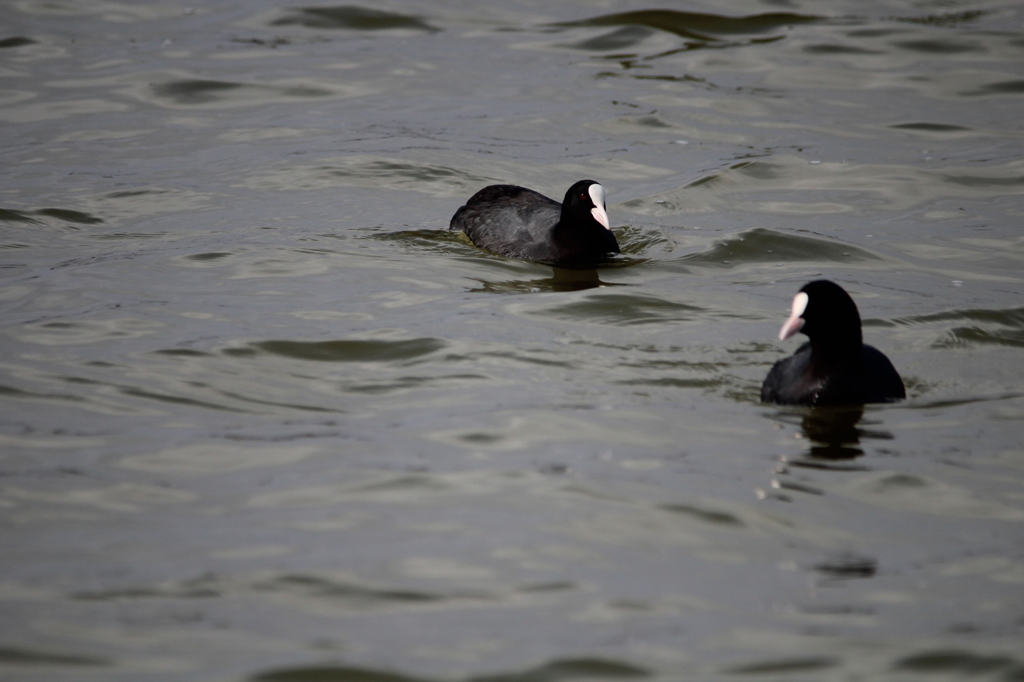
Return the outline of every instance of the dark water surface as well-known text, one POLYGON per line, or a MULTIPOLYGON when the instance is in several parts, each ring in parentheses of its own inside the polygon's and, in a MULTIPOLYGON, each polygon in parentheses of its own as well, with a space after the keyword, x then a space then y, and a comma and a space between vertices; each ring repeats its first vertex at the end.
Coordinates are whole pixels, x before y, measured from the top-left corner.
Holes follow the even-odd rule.
POLYGON ((1024 8, 1011 1, 817 2, 391 2, 350 5, 228 0, 188 3, 99 0, 19 0, 0 4, 0 547, 0 675, 5 679, 538 682, 610 679, 695 680, 1024 680, 1024 8), (775 339, 795 291, 822 275, 843 284, 860 304, 867 340, 890 355, 909 387, 904 404, 814 412, 758 404, 759 384, 772 363, 797 347, 775 339), (599 270, 564 270, 492 256, 445 231, 452 212, 487 182, 523 183, 554 196, 584 176, 603 182, 623 255, 599 270))

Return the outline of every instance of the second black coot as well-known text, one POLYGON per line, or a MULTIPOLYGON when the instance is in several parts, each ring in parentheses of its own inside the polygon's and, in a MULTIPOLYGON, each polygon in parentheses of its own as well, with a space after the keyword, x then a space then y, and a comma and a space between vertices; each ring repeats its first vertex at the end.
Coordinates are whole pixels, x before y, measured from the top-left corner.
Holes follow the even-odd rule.
POLYGON ((490 185, 475 193, 452 217, 449 230, 462 230, 475 245, 492 252, 513 258, 552 263, 573 263, 598 261, 610 254, 620 253, 618 243, 610 228, 606 210, 604 187, 592 180, 581 180, 570 187, 561 204, 533 190, 514 185, 490 185))
POLYGON ((813 405, 844 405, 895 401, 906 397, 904 384, 889 359, 879 350, 862 342, 861 320, 855 303, 843 288, 827 279, 807 283, 795 296, 791 313, 780 331, 780 341, 801 332, 811 339, 799 348, 794 355, 776 362, 763 383, 761 394, 762 402, 813 405))

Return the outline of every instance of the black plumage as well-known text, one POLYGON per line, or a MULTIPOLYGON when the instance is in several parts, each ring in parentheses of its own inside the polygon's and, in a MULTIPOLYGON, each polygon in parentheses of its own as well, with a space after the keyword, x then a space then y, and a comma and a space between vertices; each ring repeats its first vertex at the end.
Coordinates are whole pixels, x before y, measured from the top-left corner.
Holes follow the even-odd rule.
POLYGON ((609 226, 604 200, 604 188, 593 180, 581 180, 569 188, 561 204, 533 190, 513 185, 491 185, 475 193, 452 217, 449 230, 463 230, 475 245, 492 252, 513 258, 552 263, 593 262, 620 251, 618 243, 609 226))
POLYGON ((861 320, 855 303, 846 291, 832 281, 818 280, 805 285, 794 299, 792 312, 779 333, 782 341, 800 331, 810 339, 798 348, 794 355, 776 362, 765 379, 761 392, 761 402, 812 405, 844 405, 895 401, 906 397, 904 384, 889 359, 880 351, 862 341, 861 320))

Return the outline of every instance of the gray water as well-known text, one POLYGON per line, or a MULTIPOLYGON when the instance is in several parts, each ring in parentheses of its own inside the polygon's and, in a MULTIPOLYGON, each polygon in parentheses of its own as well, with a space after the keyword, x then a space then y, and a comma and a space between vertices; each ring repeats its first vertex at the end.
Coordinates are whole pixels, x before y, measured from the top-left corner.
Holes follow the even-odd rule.
POLYGON ((5 679, 544 682, 607 679, 696 680, 1024 680, 1024 127, 1024 8, 1007 0, 677 3, 400 0, 353 6, 256 1, 19 0, 0 5, 0 403, 0 674, 5 679), (843 284, 859 303, 867 341, 888 353, 909 387, 906 402, 854 410, 809 410, 760 405, 759 386, 770 365, 797 347, 775 336, 800 285, 823 276, 843 284), (567 270, 491 256, 446 230, 452 212, 486 183, 522 183, 555 197, 585 176, 602 182, 623 254, 599 270, 567 270))

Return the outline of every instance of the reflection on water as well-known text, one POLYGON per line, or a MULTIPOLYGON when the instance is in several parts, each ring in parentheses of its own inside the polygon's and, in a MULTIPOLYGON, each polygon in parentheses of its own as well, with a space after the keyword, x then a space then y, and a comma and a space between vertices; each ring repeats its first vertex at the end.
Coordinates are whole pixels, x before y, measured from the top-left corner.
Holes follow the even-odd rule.
POLYGON ((802 465, 813 466, 813 460, 828 461, 838 461, 855 459, 865 455, 861 440, 894 440, 894 434, 885 430, 868 428, 871 422, 862 422, 865 411, 863 406, 837 406, 833 407, 784 408, 772 416, 778 421, 787 424, 799 423, 802 435, 810 444, 805 454, 810 461, 801 462, 802 465))
POLYGON ((830 460, 841 460, 854 459, 865 454, 859 446, 863 431, 857 427, 863 415, 863 407, 852 408, 829 408, 811 409, 803 416, 801 425, 804 435, 812 443, 807 456, 814 458, 830 460))

